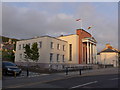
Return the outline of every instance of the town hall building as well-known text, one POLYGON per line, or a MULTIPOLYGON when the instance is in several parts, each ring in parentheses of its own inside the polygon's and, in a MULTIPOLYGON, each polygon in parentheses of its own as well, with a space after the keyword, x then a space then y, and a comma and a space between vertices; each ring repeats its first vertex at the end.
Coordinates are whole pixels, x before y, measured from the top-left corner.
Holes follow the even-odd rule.
MULTIPOLYGON (((24 65, 28 62, 25 61, 24 54, 25 51, 23 47, 27 44, 31 45, 30 46, 30 48, 33 43, 37 42, 39 50, 39 54, 40 56, 38 61, 37 64, 38 65, 41 67, 48 68, 61 69, 65 67, 66 66, 75 65, 73 66, 78 65, 95 64, 97 63, 97 61, 96 57, 97 53, 96 44, 97 42, 93 36, 92 38, 92 35, 86 31, 82 29, 77 29, 76 32, 76 34, 66 35, 62 35, 58 37, 44 36, 37 37, 25 40, 17 41, 16 48, 15 58, 15 62, 19 65, 24 65)), ((31 60, 30 59, 29 63, 32 63, 29 65, 35 65, 35 63, 31 60)))

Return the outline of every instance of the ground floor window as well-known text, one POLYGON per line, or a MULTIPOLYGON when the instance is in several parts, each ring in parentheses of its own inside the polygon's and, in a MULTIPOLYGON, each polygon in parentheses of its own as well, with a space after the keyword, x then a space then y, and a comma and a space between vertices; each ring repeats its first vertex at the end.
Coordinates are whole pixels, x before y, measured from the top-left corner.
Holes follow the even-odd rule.
POLYGON ((57 62, 59 62, 59 54, 57 54, 57 62))
POLYGON ((50 62, 52 62, 53 58, 53 53, 50 53, 50 62))

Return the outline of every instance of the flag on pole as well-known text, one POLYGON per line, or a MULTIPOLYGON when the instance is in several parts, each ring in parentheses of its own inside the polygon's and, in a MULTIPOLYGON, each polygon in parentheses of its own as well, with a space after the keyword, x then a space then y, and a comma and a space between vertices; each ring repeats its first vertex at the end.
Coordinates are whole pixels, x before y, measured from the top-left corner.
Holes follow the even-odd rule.
POLYGON ((76 19, 76 21, 80 21, 81 25, 81 30, 82 28, 82 19, 76 19))
POLYGON ((88 29, 92 29, 90 28, 94 25, 90 26, 89 25, 88 29))
POLYGON ((76 19, 76 21, 80 21, 82 19, 76 19))

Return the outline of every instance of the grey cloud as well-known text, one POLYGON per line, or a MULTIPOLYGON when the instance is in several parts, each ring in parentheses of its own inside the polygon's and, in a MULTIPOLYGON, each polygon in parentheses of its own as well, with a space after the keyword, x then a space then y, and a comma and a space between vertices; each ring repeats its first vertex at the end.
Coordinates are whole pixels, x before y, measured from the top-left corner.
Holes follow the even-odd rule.
POLYGON ((45 26, 46 26, 46 19, 48 19, 44 16, 45 15, 41 13, 33 10, 26 9, 24 13, 24 10, 23 9, 19 9, 15 7, 3 6, 3 23, 2 21, 3 27, 3 35, 4 35, 8 36, 7 35, 16 37, 21 38, 26 38, 37 35, 41 35, 45 33, 47 31, 41 32, 43 31, 45 26))
MULTIPOLYGON (((9 6, 5 4, 3 4, 3 13, 2 11, 3 18, 2 22, 3 26, 3 35, 15 38, 30 38, 36 36, 46 35, 58 36, 61 34, 75 34, 76 31, 74 30, 78 27, 80 27, 78 23, 74 20, 77 18, 82 18, 83 20, 83 26, 86 30, 90 25, 95 25, 91 28, 92 32, 92 33, 98 42, 98 51, 104 48, 104 47, 106 43, 110 43, 115 47, 117 48, 118 44, 118 31, 117 26, 118 28, 117 22, 117 18, 116 16, 114 21, 109 20, 109 17, 107 17, 98 11, 96 10, 94 6, 88 3, 81 3, 79 7, 75 9, 76 13, 71 14, 59 13, 60 8, 63 7, 62 3, 50 3, 52 4, 46 3, 38 3, 40 4, 35 3, 31 3, 30 2, 29 7, 33 6, 33 8, 21 8, 9 6), (41 8, 44 8, 44 11, 41 10, 41 8), (105 19, 108 18, 108 20, 105 19), (37 8, 39 9, 36 9, 37 8)), ((73 5, 74 7, 74 2, 73 5)))
POLYGON ((99 50, 103 49, 106 43, 109 43, 113 45, 113 47, 119 48, 118 47, 118 26, 117 21, 118 17, 117 16, 117 12, 115 13, 116 15, 116 17, 112 17, 115 19, 112 21, 113 20, 108 17, 110 16, 105 16, 104 14, 99 12, 99 11, 96 10, 94 6, 88 3, 83 3, 78 9, 77 11, 76 9, 77 16, 83 19, 83 26, 84 24, 83 28, 84 26, 86 30, 90 25, 94 25, 93 26, 89 32, 93 32, 92 33, 98 42, 98 50, 99 50))

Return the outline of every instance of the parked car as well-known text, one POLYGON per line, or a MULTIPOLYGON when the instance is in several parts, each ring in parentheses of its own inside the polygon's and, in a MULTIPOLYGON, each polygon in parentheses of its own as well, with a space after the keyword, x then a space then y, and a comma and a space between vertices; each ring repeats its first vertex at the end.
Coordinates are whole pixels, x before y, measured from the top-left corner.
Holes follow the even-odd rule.
POLYGON ((11 62, 3 61, 2 64, 2 71, 3 75, 12 75, 10 74, 14 75, 16 71, 16 75, 20 75, 22 71, 21 68, 19 68, 16 64, 11 62))

